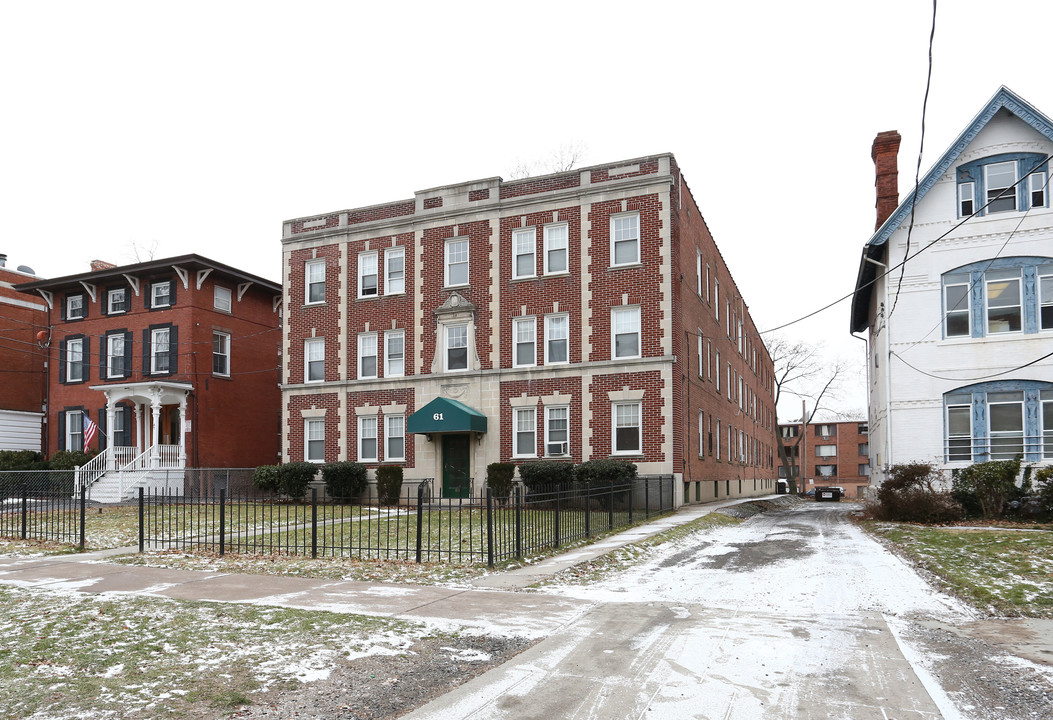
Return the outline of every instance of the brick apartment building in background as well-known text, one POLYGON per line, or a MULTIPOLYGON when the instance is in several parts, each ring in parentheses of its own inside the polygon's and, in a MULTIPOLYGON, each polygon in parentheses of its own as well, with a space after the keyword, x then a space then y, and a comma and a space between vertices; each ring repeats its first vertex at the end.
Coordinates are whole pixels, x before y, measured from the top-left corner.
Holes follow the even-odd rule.
POLYGON ((278 378, 281 287, 277 284, 194 254, 117 267, 95 260, 90 272, 16 285, 22 294, 44 302, 51 332, 47 356, 47 429, 45 452, 84 449, 84 417, 85 411, 102 430, 88 449, 110 452, 109 469, 128 467, 137 457, 144 468, 249 467, 277 462, 280 419, 278 378))
POLYGON ((23 266, 16 269, 7 266, 7 255, 0 254, 0 450, 42 450, 42 424, 46 379, 44 375, 43 349, 37 342, 37 333, 47 328, 46 304, 41 300, 29 298, 14 290, 14 285, 37 279, 32 270, 23 266))
POLYGON ((482 488, 488 463, 623 458, 637 464, 641 474, 676 475, 678 504, 774 492, 775 424, 771 359, 672 154, 663 154, 520 180, 483 179, 420 191, 406 200, 286 221, 283 226, 284 317, 282 454, 286 461, 359 461, 374 469, 378 464, 401 464, 408 484, 433 477, 442 496, 457 497, 482 488))
MULTIPOLYGON (((867 421, 842 421, 825 423, 808 423, 806 432, 802 434, 800 423, 780 424, 779 429, 783 437, 790 466, 790 471, 797 480, 798 492, 806 492, 818 486, 843 486, 846 498, 863 498, 870 481, 869 448, 869 431, 867 421), (803 476, 801 469, 801 457, 805 458, 803 476)), ((782 479, 787 475, 780 463, 777 476, 782 479)))

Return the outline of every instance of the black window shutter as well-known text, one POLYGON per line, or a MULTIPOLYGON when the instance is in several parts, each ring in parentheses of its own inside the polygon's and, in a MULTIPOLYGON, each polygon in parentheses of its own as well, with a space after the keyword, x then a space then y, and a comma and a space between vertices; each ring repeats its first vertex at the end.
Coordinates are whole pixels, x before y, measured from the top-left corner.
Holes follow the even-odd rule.
POLYGON ((107 370, 109 346, 108 340, 108 336, 104 335, 100 337, 99 360, 99 380, 105 380, 108 376, 107 370))
POLYGON ((170 306, 174 306, 176 303, 176 292, 177 280, 173 279, 169 281, 169 302, 170 306))
POLYGON ((59 344, 59 359, 58 366, 59 382, 62 384, 66 384, 66 364, 67 352, 66 347, 67 341, 62 339, 59 344))
POLYGON ((60 318, 63 322, 67 320, 67 302, 66 298, 62 298, 60 305, 60 318))
POLYGON ((59 411, 57 415, 57 423, 58 445, 58 450, 65 450, 66 438, 66 415, 64 411, 59 411))
POLYGON ((169 338, 169 372, 174 373, 178 372, 178 326, 171 326, 169 338))
POLYGON ((131 331, 126 331, 124 334, 124 360, 123 377, 127 378, 132 376, 132 351, 133 335, 131 331))
POLYGON ((90 337, 84 335, 83 340, 82 371, 82 381, 86 383, 89 379, 90 359, 90 337))
POLYGON ((98 410, 98 419, 97 423, 98 427, 98 431, 97 435, 98 439, 98 448, 101 453, 107 446, 107 435, 108 431, 106 425, 106 411, 105 407, 98 410))
POLYGON ((148 311, 151 307, 152 293, 152 283, 144 283, 144 306, 148 311))
POLYGON ((151 371, 150 356, 151 332, 149 328, 143 330, 143 359, 142 372, 144 376, 149 375, 151 371))

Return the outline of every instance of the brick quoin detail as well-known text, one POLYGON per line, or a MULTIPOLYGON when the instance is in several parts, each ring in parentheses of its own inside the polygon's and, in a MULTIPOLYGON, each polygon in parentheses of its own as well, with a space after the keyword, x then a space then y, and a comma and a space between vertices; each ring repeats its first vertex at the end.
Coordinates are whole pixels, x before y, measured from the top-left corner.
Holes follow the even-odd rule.
POLYGON ((443 197, 434 197, 432 198, 426 198, 423 202, 423 209, 430 209, 439 208, 443 206, 443 197))
POLYGON ((599 169, 591 171, 590 176, 591 182, 595 184, 612 180, 634 177, 658 173, 659 169, 659 165, 657 159, 640 163, 640 171, 619 174, 615 175, 611 175, 608 168, 599 169))
POLYGON ((289 305, 286 322, 289 332, 290 353, 286 361, 286 383, 299 383, 305 381, 304 366, 305 361, 304 340, 311 338, 313 329, 316 337, 325 339, 325 381, 338 380, 338 360, 341 350, 339 346, 339 332, 342 321, 339 299, 342 295, 340 284, 340 247, 336 245, 326 245, 313 250, 296 250, 289 254, 289 305), (323 259, 326 265, 326 303, 305 306, 306 292, 305 263, 313 259, 323 259))
POLYGON ((537 380, 502 382, 500 388, 500 457, 503 462, 515 462, 519 464, 532 461, 530 459, 514 458, 515 410, 509 403, 509 399, 527 396, 539 398, 536 408, 536 447, 537 459, 544 459, 545 419, 544 406, 540 398, 553 395, 558 391, 561 396, 566 396, 569 409, 569 441, 570 459, 577 464, 583 460, 582 437, 582 377, 567 377, 537 380))
POLYGON ((338 461, 340 435, 339 418, 339 396, 335 393, 326 393, 322 394, 290 396, 287 407, 290 420, 287 436, 289 452, 287 461, 306 461, 305 420, 301 415, 301 410, 318 409, 325 409, 324 458, 325 463, 338 461))
MULTIPOLYGON (((349 436, 348 451, 348 458, 353 461, 357 461, 358 453, 358 418, 353 408, 367 406, 378 407, 378 457, 383 458, 386 452, 383 407, 394 404, 407 406, 403 417, 407 418, 415 411, 414 400, 414 392, 412 388, 393 388, 388 390, 349 392, 347 398, 349 413, 348 432, 349 436)), ((370 468, 375 468, 381 465, 399 465, 409 468, 415 468, 415 449, 414 436, 407 432, 405 436, 405 461, 384 461, 363 463, 370 468)))
POLYGON ((664 426, 661 373, 654 371, 639 373, 623 373, 594 377, 588 391, 592 398, 592 442, 593 458, 603 458, 612 457, 612 404, 608 399, 608 392, 626 390, 645 390, 641 406, 641 434, 643 457, 631 456, 626 457, 635 462, 658 462, 670 460, 663 456, 661 448, 669 429, 664 426))
POLYGON ((469 191, 468 199, 471 202, 489 199, 490 195, 490 189, 482 189, 480 190, 473 190, 469 191))
POLYGON ((322 229, 326 229, 338 227, 339 223, 339 214, 335 214, 313 219, 306 219, 297 221, 292 224, 292 233, 297 234, 305 232, 312 232, 322 229), (314 225, 306 230, 303 225, 310 223, 314 223, 320 220, 325 222, 320 225, 314 225))

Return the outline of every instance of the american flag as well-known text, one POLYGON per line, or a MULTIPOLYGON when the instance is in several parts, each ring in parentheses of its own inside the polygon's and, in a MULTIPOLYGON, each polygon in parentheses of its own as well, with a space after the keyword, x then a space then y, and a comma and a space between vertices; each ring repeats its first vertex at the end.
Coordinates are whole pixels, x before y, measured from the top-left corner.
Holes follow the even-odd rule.
POLYGON ((83 430, 84 448, 87 449, 90 445, 98 430, 98 426, 90 417, 86 411, 84 411, 84 426, 83 430))

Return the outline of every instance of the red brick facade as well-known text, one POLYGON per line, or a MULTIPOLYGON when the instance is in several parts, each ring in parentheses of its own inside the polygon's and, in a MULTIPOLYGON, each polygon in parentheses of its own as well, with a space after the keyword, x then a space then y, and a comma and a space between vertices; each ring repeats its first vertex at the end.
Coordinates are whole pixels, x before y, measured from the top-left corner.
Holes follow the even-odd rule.
POLYGON ((279 322, 280 286, 194 254, 18 285, 23 297, 43 298, 49 303, 50 345, 47 349, 47 455, 62 449, 81 449, 84 440, 66 431, 68 414, 86 410, 102 431, 89 450, 115 445, 144 447, 152 444, 150 393, 163 386, 185 397, 184 424, 180 425, 179 407, 168 397, 160 409, 159 443, 176 446, 183 434, 187 467, 249 467, 276 462, 280 445, 279 322), (127 410, 123 428, 107 427, 107 394, 127 410), (162 353, 164 338, 153 331, 166 331, 168 352, 162 353), (136 404, 143 424, 136 421, 136 404))
MULTIPOLYGON (((772 363, 672 155, 661 155, 511 182, 493 178, 423 191, 412 200, 288 221, 283 234, 286 288, 283 455, 288 461, 305 459, 303 412, 310 407, 325 409, 324 461, 360 459, 359 413, 381 420, 393 414, 414 424, 413 412, 438 398, 454 399, 486 417, 487 432, 452 427, 450 434, 470 434, 470 475, 480 488, 490 462, 621 457, 637 463, 642 474, 674 474, 684 483, 679 502, 774 492, 775 469, 772 363), (305 262, 326 257, 325 306, 303 306, 305 262), (325 335, 325 380, 304 382, 304 341, 325 335), (405 292, 387 292, 384 249, 405 247, 405 292), (386 377, 385 337, 405 332, 403 371, 386 377), (359 283, 379 288, 363 297, 359 283), (700 444, 699 412, 705 426, 700 444)), ((371 466, 391 461, 404 467, 407 481, 443 476, 443 430, 406 434, 405 459, 389 460, 381 446, 371 466)))
MULTIPOLYGON (((812 423, 807 426, 807 431, 802 439, 800 424, 780 424, 780 430, 783 434, 791 470, 798 479, 798 491, 805 492, 818 486, 828 485, 845 487, 847 498, 862 498, 870 482, 869 467, 869 433, 867 420, 826 423, 812 423), (804 457, 804 473, 802 478, 800 471, 800 457, 804 457)), ((778 467, 779 477, 784 477, 784 470, 778 467)))
POLYGON ((42 330, 47 338, 47 320, 46 305, 41 298, 30 298, 15 291, 12 286, 36 279, 32 274, 17 271, 0 264, 0 450, 41 450, 42 411, 45 401, 46 379, 44 367, 44 350, 37 336, 42 330))

